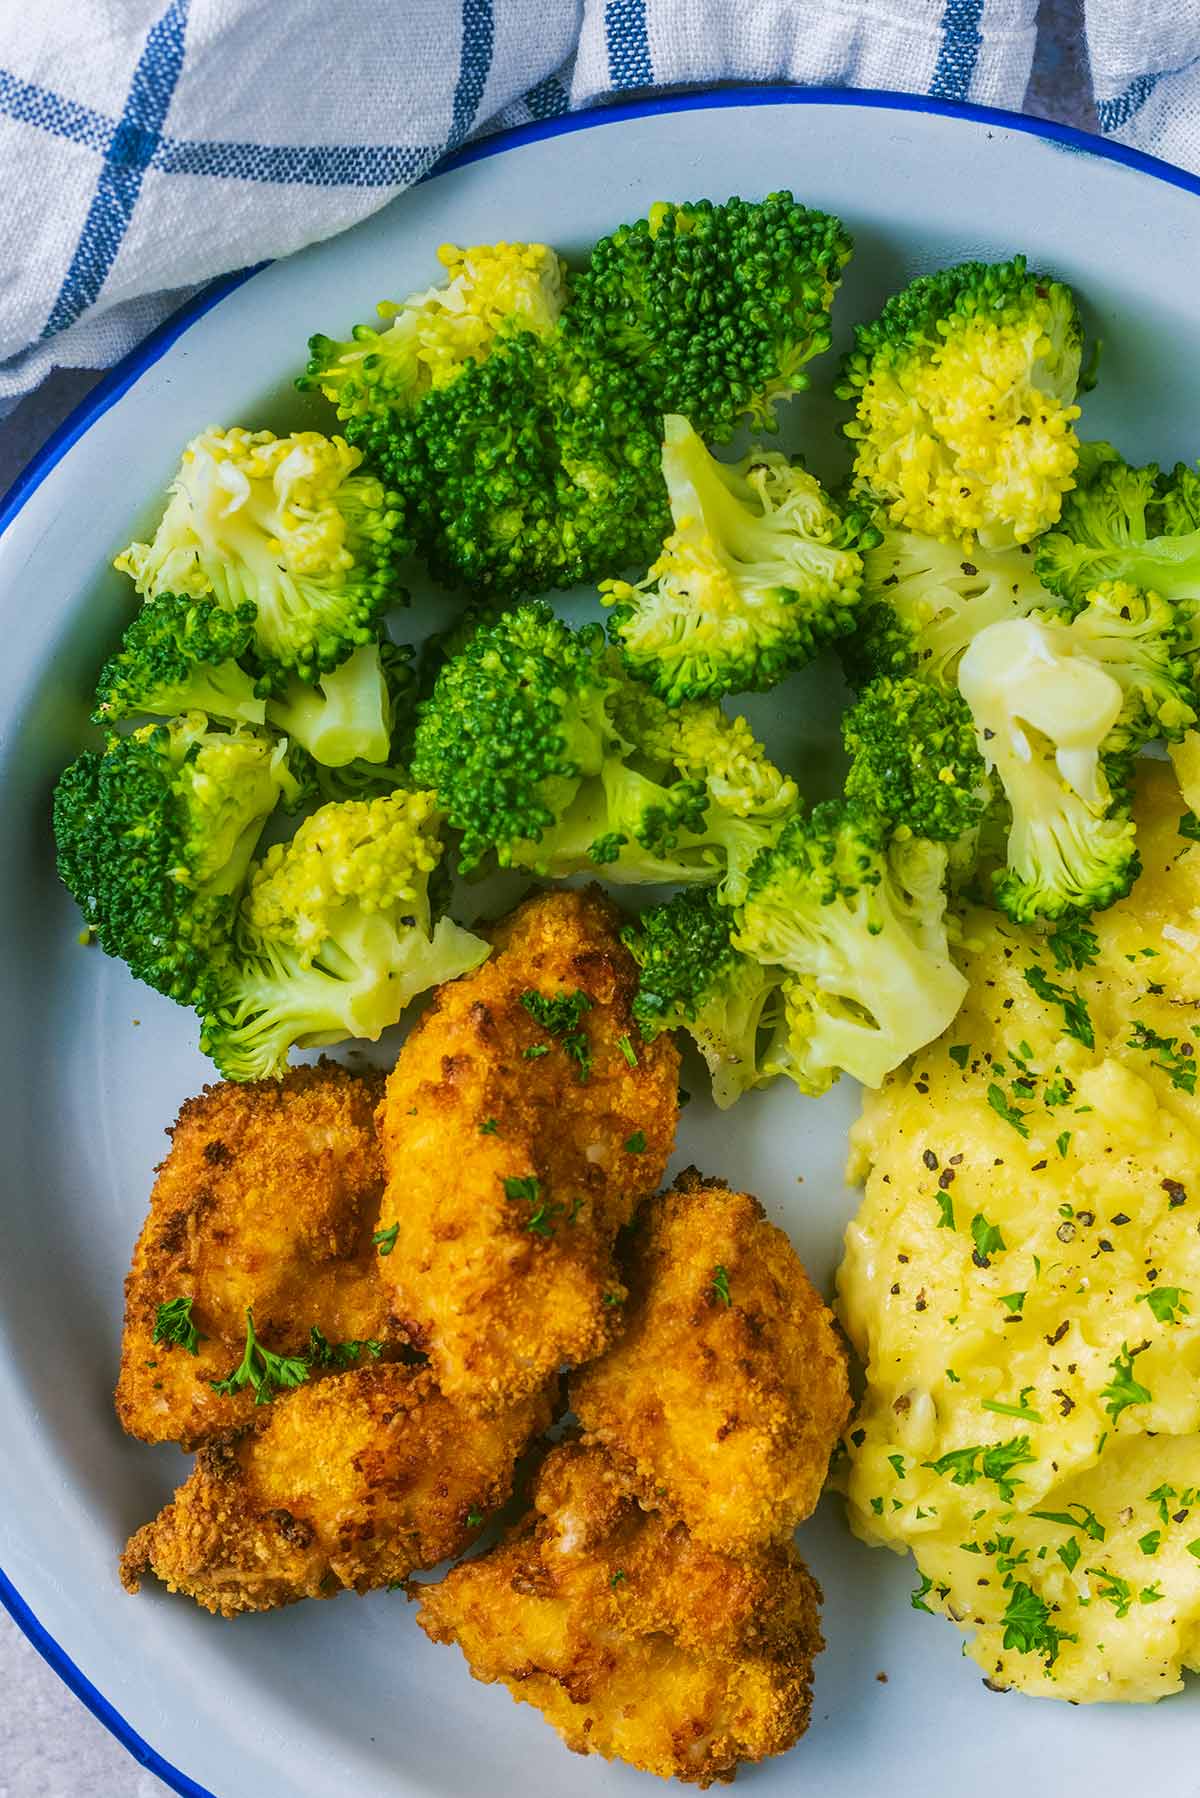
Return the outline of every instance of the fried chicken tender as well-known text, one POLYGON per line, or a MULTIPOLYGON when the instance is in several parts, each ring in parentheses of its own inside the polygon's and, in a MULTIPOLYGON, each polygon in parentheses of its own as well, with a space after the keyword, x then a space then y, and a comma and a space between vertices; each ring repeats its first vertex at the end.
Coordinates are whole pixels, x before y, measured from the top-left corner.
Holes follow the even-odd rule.
POLYGON ((483 1423, 441 1395, 429 1370, 382 1363, 344 1373, 298 1389, 259 1411, 251 1428, 207 1444, 173 1502, 131 1538, 119 1565, 123 1584, 133 1593, 147 1570, 209 1611, 229 1617, 352 1589, 362 1592, 397 1581, 463 1550, 478 1534, 483 1516, 510 1496, 514 1463, 531 1436, 545 1428, 552 1412, 545 1391, 483 1423))
POLYGON ((255 1404, 250 1388, 224 1398, 211 1388, 242 1360, 249 1307, 259 1339, 277 1353, 302 1353, 314 1325, 331 1342, 398 1339, 388 1291, 379 1280, 373 1237, 383 1185, 383 1162, 372 1115, 382 1094, 382 1076, 324 1063, 290 1069, 280 1082, 211 1085, 184 1105, 172 1132, 172 1147, 158 1174, 126 1284, 126 1311, 116 1409, 125 1430, 147 1442, 175 1441, 190 1449, 250 1418, 255 1404), (153 1342, 158 1307, 180 1297, 193 1298, 191 1318, 202 1337, 195 1356, 179 1343, 153 1342))
POLYGON ((456 1568, 439 1584, 422 1587, 418 1622, 434 1642, 458 1643, 476 1680, 506 1683, 515 1700, 534 1704, 574 1751, 622 1759, 645 1771, 702 1785, 732 1779, 738 1764, 782 1752, 793 1745, 810 1721, 812 1660, 824 1645, 819 1626, 820 1590, 790 1544, 765 1547, 736 1559, 697 1545, 683 1524, 642 1509, 604 1450, 572 1444, 551 1451, 535 1486, 533 1511, 505 1544, 456 1568))
POLYGON ((639 1197, 658 1186, 673 1146, 678 1107, 678 1051, 666 1036, 644 1045, 630 1017, 637 968, 618 938, 619 912, 597 891, 558 890, 531 898, 492 931, 497 952, 480 969, 443 987, 401 1051, 379 1116, 388 1177, 379 1221, 397 1237, 379 1268, 415 1345, 428 1353, 445 1392, 486 1412, 536 1389, 563 1362, 580 1362, 602 1351, 618 1328, 624 1291, 612 1254, 617 1229, 629 1221, 639 1197))
POLYGON ((628 1238, 625 1267, 630 1292, 624 1334, 602 1358, 572 1376, 570 1401, 587 1435, 607 1448, 644 1501, 680 1517, 697 1540, 731 1554, 770 1540, 784 1541, 815 1507, 825 1479, 830 1456, 850 1411, 847 1358, 834 1321, 783 1232, 767 1220, 759 1201, 689 1169, 668 1193, 646 1201, 628 1238))

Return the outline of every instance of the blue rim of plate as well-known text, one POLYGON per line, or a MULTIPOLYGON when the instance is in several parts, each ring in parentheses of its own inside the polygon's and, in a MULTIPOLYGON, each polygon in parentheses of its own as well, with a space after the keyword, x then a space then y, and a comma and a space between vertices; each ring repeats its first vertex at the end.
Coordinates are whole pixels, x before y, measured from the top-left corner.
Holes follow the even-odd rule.
MULTIPOLYGON (((602 125, 667 113, 783 104, 840 106, 937 115, 1013 130, 1129 167, 1200 197, 1200 178, 1157 158, 1066 125, 1008 111, 883 90, 747 86, 650 98, 596 108, 509 129, 444 157, 424 180, 524 145, 602 125)), ((268 264, 262 263, 216 279, 170 316, 102 379, 48 438, 0 500, 0 535, 6 530, 40 484, 74 444, 197 321, 268 264)), ((0 1605, 71 1691, 144 1768, 152 1772, 182 1798, 216 1797, 158 1754, 95 1687, 38 1620, 0 1568, 0 1605)))

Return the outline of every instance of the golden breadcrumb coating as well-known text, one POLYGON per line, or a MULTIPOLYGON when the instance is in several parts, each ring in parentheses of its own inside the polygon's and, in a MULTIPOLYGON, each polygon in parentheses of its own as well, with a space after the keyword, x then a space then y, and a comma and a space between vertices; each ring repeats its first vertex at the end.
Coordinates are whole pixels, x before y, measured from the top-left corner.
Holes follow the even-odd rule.
POLYGON ((762 1541, 785 1540, 817 1504, 831 1455, 850 1410, 847 1359, 833 1316, 814 1289, 785 1234, 767 1220, 759 1201, 689 1169, 669 1192, 645 1202, 629 1235, 623 1263, 630 1290, 624 1334, 603 1357, 571 1378, 571 1403, 589 1437, 607 1447, 644 1501, 681 1517, 698 1541, 734 1553, 762 1541))
POLYGON ((416 1345, 428 1353, 445 1392, 487 1411, 531 1391, 562 1364, 599 1354, 619 1327, 624 1291, 611 1253, 617 1229, 630 1220, 639 1197, 657 1187, 672 1149, 678 1108, 678 1052, 666 1035, 646 1046, 630 1018, 637 970, 618 937, 620 914, 596 889, 557 891, 530 898, 492 932, 497 952, 480 969, 443 987, 406 1043, 390 1080, 379 1120, 388 1174, 380 1223, 397 1231, 394 1249, 379 1261, 381 1276, 394 1287, 394 1309, 416 1345), (546 1028, 521 1001, 524 993, 576 1004, 578 1030, 546 1028))
POLYGON ((683 1524, 643 1510, 603 1450, 572 1444, 551 1451, 534 1486, 534 1509, 503 1546, 457 1567, 439 1584, 420 1588, 419 1622, 433 1641, 459 1644, 476 1679, 507 1684, 515 1700, 535 1705, 574 1751, 625 1760, 642 1770, 702 1785, 731 1780, 739 1764, 782 1752, 793 1745, 810 1721, 812 1660, 823 1646, 819 1623, 820 1590, 790 1544, 764 1547, 736 1560, 697 1545, 683 1524))
POLYGON ((382 1093, 382 1076, 324 1063, 290 1069, 281 1081, 211 1085, 181 1108, 126 1282, 125 1326, 115 1408, 125 1430, 147 1442, 174 1441, 191 1449, 251 1417, 255 1395, 247 1388, 226 1398, 211 1389, 241 1361, 246 1338, 246 1309, 252 1308, 257 1337, 276 1353, 301 1353, 315 1325, 330 1342, 399 1339, 372 1242, 383 1182, 383 1163, 372 1115, 382 1093), (192 1319, 203 1338, 194 1356, 182 1346, 152 1341, 159 1305, 187 1295, 193 1299, 192 1319))
POLYGON ((208 1444, 172 1503, 132 1537, 120 1562, 121 1581, 133 1592, 147 1570, 209 1611, 228 1616, 336 1594, 347 1587, 362 1592, 392 1583, 461 1551, 478 1535, 484 1515, 509 1498, 515 1461, 532 1435, 546 1427, 552 1412, 543 1392, 482 1423, 442 1397, 429 1370, 381 1363, 300 1387, 260 1409, 250 1429, 208 1444))

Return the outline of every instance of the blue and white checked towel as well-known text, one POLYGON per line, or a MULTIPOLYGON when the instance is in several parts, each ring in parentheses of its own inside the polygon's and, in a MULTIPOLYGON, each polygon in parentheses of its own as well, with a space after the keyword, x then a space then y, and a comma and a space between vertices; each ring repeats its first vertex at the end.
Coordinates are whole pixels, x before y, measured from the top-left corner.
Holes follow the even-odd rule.
MULTIPOLYGON (((1024 98, 1036 39, 1036 0, 0 0, 0 412, 57 366, 108 366, 203 280, 341 231, 385 203, 466 138, 513 123, 544 118, 636 90, 736 81, 885 87, 1018 109, 1024 98)), ((1116 138, 1200 169, 1200 7, 1188 0, 1086 0, 1088 37, 1101 127, 1116 138)))

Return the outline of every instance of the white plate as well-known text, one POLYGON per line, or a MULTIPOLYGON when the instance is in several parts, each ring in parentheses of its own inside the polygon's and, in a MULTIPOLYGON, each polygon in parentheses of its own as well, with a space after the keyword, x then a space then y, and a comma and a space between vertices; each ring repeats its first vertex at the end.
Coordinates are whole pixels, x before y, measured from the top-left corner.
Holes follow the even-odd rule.
MULTIPOLYGON (((1098 142, 1003 115, 948 113, 893 97, 760 92, 628 108, 518 133, 461 162, 350 234, 269 269, 168 328, 108 383, 34 472, 0 542, 5 645, 0 676, 0 926, 1 1136, 5 1167, 0 1318, 0 1597, 84 1700, 179 1792, 228 1798, 504 1794, 559 1798, 650 1789, 628 1768, 569 1757, 533 1711, 471 1681, 458 1652, 427 1644, 402 1597, 380 1594, 221 1623, 154 1587, 130 1599, 116 1581, 116 1557, 127 1535, 167 1498, 186 1463, 123 1438, 111 1412, 124 1275, 168 1122, 212 1071, 196 1050, 193 1020, 76 941, 77 918, 54 878, 46 801, 54 775, 79 745, 93 676, 129 601, 105 559, 151 518, 184 440, 206 424, 324 423, 326 413, 288 390, 309 333, 369 317, 374 300, 427 283, 438 243, 544 238, 570 254, 660 197, 753 195, 781 186, 844 217, 859 244, 835 311, 841 333, 917 272, 963 258, 1024 252, 1074 283, 1105 346, 1100 390, 1086 403, 1085 433, 1113 435, 1133 458, 1196 456, 1200 404, 1196 293, 1200 262, 1200 183, 1130 153, 1080 154, 1098 142)), ((950 1626, 910 1610, 911 1565, 853 1542, 829 1499, 801 1541, 825 1588, 828 1649, 818 1664, 813 1728, 796 1752, 753 1774, 755 1792, 995 1798, 1022 1790, 1091 1798, 1153 1781, 1156 1798, 1181 1798, 1200 1789, 1191 1765, 1200 1715, 1194 1690, 1154 1708, 1075 1708, 987 1692, 950 1626)), ((829 1282, 852 1204, 839 1171, 856 1094, 848 1082, 818 1105, 780 1087, 719 1119, 699 1096, 683 1116, 680 1155, 759 1193, 820 1281, 829 1282)), ((830 781, 831 685, 826 672, 797 679, 753 711, 814 787, 830 781)), ((829 431, 831 356, 788 416, 786 442, 829 431)))

